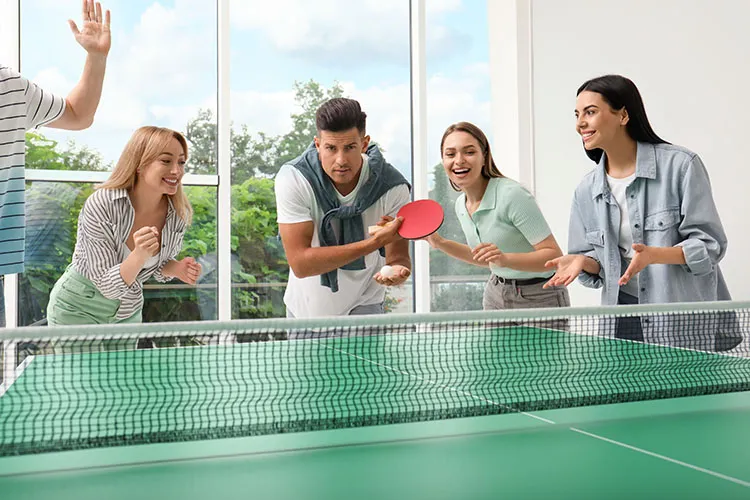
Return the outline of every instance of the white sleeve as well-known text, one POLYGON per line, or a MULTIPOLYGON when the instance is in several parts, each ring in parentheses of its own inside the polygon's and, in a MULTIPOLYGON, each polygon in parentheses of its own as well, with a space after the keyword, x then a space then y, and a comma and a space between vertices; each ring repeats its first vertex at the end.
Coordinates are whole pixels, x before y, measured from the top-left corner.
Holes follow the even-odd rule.
POLYGON ((45 125, 56 120, 63 115, 65 108, 65 99, 54 95, 45 91, 37 85, 21 76, 21 82, 25 89, 24 93, 24 97, 26 104, 26 129, 28 130, 45 125))
POLYGON ((401 207, 410 202, 410 192, 408 186, 405 184, 401 184, 390 189, 385 196, 385 214, 395 218, 401 207))
POLYGON ((290 224, 313 221, 313 208, 316 201, 311 187, 302 174, 297 171, 295 167, 288 165, 283 165, 276 176, 274 186, 277 210, 277 223, 290 224))

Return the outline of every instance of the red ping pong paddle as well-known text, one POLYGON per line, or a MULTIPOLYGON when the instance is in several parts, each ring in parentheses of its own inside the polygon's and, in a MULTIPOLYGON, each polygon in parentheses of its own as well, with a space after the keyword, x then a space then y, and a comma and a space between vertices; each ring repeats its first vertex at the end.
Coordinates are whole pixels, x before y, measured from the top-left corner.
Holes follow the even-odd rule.
MULTIPOLYGON (((420 239, 429 236, 438 230, 444 221, 444 213, 440 204, 433 200, 428 199, 418 200, 406 204, 397 212, 397 217, 404 217, 398 232, 402 238, 412 240, 420 239)), ((385 226, 370 226, 368 229, 369 234, 374 234, 385 226)))

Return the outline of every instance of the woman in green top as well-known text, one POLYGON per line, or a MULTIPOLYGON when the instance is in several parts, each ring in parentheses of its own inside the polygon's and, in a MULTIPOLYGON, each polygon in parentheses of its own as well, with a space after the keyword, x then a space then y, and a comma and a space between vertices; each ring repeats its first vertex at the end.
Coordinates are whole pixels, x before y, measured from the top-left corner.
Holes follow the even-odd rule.
POLYGON ((468 245, 444 238, 436 233, 426 238, 431 246, 453 257, 475 265, 491 268, 492 274, 486 286, 483 299, 483 309, 508 309, 570 306, 569 291, 564 287, 543 288, 544 283, 555 273, 544 267, 547 261, 562 256, 562 252, 532 195, 517 182, 502 175, 494 162, 486 135, 476 126, 467 122, 460 122, 447 127, 441 142, 442 162, 452 187, 462 193, 456 201, 455 211, 468 245))

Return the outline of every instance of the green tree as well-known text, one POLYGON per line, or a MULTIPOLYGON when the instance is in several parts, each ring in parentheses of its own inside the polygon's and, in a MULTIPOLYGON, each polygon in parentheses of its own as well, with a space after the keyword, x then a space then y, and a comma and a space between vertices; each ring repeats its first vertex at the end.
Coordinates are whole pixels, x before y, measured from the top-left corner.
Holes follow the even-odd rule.
POLYGON ((48 138, 37 132, 26 132, 26 156, 25 160, 27 169, 67 170, 78 171, 84 170, 91 171, 111 171, 112 165, 104 161, 99 153, 91 150, 86 146, 80 147, 71 139, 62 151, 58 151, 61 147, 57 141, 48 138))
MULTIPOLYGON (((248 178, 260 175, 268 170, 268 164, 275 161, 276 156, 275 152, 278 138, 269 136, 261 132, 254 137, 248 130, 246 125, 242 125, 238 128, 232 127, 230 131, 231 164, 231 179, 233 184, 242 182, 248 178)), ((185 136, 189 143, 189 159, 186 170, 188 173, 201 174, 217 174, 217 127, 213 112, 208 109, 201 109, 196 116, 189 121, 186 127, 185 136)))
POLYGON ((291 114, 293 126, 291 131, 281 137, 278 147, 277 169, 286 162, 295 158, 304 152, 312 140, 316 132, 315 114, 318 108, 327 100, 344 96, 343 88, 336 82, 329 90, 312 80, 303 84, 295 81, 295 101, 301 109, 300 113, 291 114))
POLYGON ((217 125, 212 111, 208 109, 202 109, 198 111, 197 116, 191 119, 186 126, 185 132, 185 136, 189 144, 189 158, 186 168, 186 172, 196 174, 216 174, 217 154, 217 125))
MULTIPOLYGON (((232 128, 230 137, 232 185, 241 184, 253 177, 272 177, 284 163, 300 155, 312 141, 315 133, 315 112, 322 103, 331 98, 343 96, 343 89, 337 82, 330 88, 325 88, 313 80, 304 83, 294 82, 295 102, 300 111, 291 115, 293 129, 286 134, 274 136, 261 132, 253 134, 245 124, 232 128)), ((198 112, 197 116, 191 119, 187 125, 185 134, 191 147, 188 171, 197 174, 215 174, 217 157, 216 148, 217 131, 213 111, 205 109, 198 112)))
MULTIPOLYGON (((288 266, 278 236, 277 215, 273 180, 265 178, 251 178, 240 184, 232 187, 232 252, 236 258, 233 264, 233 283, 243 284, 273 283, 286 282, 288 278, 288 266)), ((276 289, 277 297, 273 297, 274 289, 266 287, 261 289, 255 288, 244 288, 233 291, 233 316, 243 318, 278 316, 285 314, 278 294, 282 291, 276 289)))

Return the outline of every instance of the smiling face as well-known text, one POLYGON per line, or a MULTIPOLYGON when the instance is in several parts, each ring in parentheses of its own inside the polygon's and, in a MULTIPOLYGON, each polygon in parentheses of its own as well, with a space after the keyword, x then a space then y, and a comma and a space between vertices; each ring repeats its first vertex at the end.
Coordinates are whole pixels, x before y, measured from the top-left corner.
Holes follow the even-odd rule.
POLYGON ((149 164, 141 168, 138 174, 138 183, 151 190, 160 194, 175 195, 181 183, 184 172, 186 160, 186 154, 181 144, 176 138, 172 138, 170 142, 165 146, 156 159, 149 164))
POLYGON ((348 130, 337 132, 322 130, 318 132, 318 137, 315 137, 315 143, 323 170, 333 183, 336 188, 342 195, 346 195, 353 191, 357 184, 363 163, 362 154, 366 152, 370 140, 369 136, 364 135, 355 127, 348 130))
POLYGON ((443 165, 446 173, 455 186, 462 190, 471 187, 479 182, 483 182, 482 170, 485 163, 485 156, 478 140, 472 135, 463 131, 454 131, 445 137, 443 144, 442 157, 443 165))
POLYGON ((588 91, 583 91, 578 95, 575 109, 576 125, 576 130, 582 137, 584 146, 587 150, 598 149, 607 150, 610 145, 620 138, 620 134, 627 134, 626 127, 629 117, 626 109, 614 110, 603 98, 600 93, 588 91))

